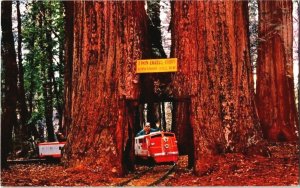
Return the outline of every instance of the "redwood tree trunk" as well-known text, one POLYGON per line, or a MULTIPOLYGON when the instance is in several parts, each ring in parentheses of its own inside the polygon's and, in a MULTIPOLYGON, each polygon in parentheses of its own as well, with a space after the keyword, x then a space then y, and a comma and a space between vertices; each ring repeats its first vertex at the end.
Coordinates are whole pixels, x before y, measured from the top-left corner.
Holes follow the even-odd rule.
POLYGON ((296 130, 298 123, 297 111, 296 110, 293 77, 292 46, 292 0, 283 0, 281 1, 259 1, 259 35, 260 41, 258 49, 257 76, 257 104, 259 116, 265 138, 275 141, 292 141, 297 139, 296 130))
MULTIPOLYGON (((54 134, 54 130, 52 118, 53 116, 53 84, 51 74, 52 76, 53 62, 53 57, 52 48, 53 48, 51 36, 51 32, 47 29, 45 33, 40 33, 45 36, 46 45, 43 40, 39 41, 39 44, 41 49, 46 49, 45 55, 46 55, 45 63, 42 63, 41 67, 43 84, 43 88, 44 110, 44 115, 46 120, 47 134, 47 140, 51 142, 55 141, 54 134)), ((40 3, 41 9, 41 10, 39 14, 39 25, 42 27, 48 28, 50 23, 47 22, 47 19, 46 15, 48 13, 43 2, 38 2, 36 3, 40 3)))
MULTIPOLYGON (((51 19, 46 21, 47 27, 46 39, 47 43, 47 51, 48 63, 49 63, 47 72, 49 85, 49 114, 51 111, 51 124, 53 128, 53 119, 52 121, 53 115, 53 106, 55 106, 56 109, 58 114, 61 116, 62 112, 60 101, 60 97, 58 89, 58 83, 56 80, 54 72, 53 53, 52 48, 53 50, 53 40, 51 35, 52 33, 52 29, 51 27, 52 23, 51 19), (57 104, 53 105, 54 101, 54 95, 56 99, 56 103, 57 104)), ((46 12, 48 16, 49 17, 51 18, 52 13, 50 9, 46 12)), ((50 138, 54 140, 54 128, 53 131, 53 139, 51 134, 50 138)), ((50 130, 51 132, 52 135, 52 130, 50 130)), ((49 132, 48 135, 49 137, 49 132)))
POLYGON ((187 154, 189 158, 188 159, 188 165, 189 167, 193 167, 194 159, 194 153, 193 132, 190 121, 190 110, 191 106, 190 105, 190 101, 186 100, 181 100, 183 101, 178 101, 173 103, 174 107, 173 114, 174 112, 173 119, 174 117, 173 124, 174 130, 173 130, 176 135, 178 146, 179 153, 180 155, 187 154))
MULTIPOLYGON (((62 123, 64 103, 63 93, 64 91, 64 82, 60 82, 62 81, 58 82, 57 81, 56 88, 56 92, 55 90, 57 101, 57 105, 56 107, 58 111, 59 117, 59 126, 60 132, 63 132, 62 123)), ((59 78, 60 80, 64 79, 64 65, 66 64, 65 61, 65 39, 63 40, 59 40, 59 61, 58 65, 59 73, 59 78)), ((61 12, 65 12, 63 10, 63 1, 60 6, 61 12)), ((60 33, 64 35, 65 37, 65 29, 64 27, 60 33)), ((71 37, 73 34, 74 33, 70 33, 71 37)), ((72 51, 72 48, 71 49, 72 51)))
MULTIPOLYGON (((299 41, 300 35, 300 30, 299 32, 300 24, 300 3, 298 0, 298 70, 299 68, 298 73, 298 120, 299 122, 300 116, 300 39, 299 41)), ((298 132, 299 134, 300 132, 300 126, 298 122, 298 132)))
POLYGON ((227 151, 234 152, 243 152, 248 146, 252 145, 261 139, 261 135, 254 104, 254 93, 251 67, 249 53, 248 28, 248 9, 247 2, 241 1, 177 1, 172 3, 172 48, 171 57, 178 57, 178 72, 172 76, 174 90, 173 94, 179 98, 191 98, 190 119, 194 137, 194 154, 195 158, 194 169, 196 173, 202 173, 208 170, 209 166, 213 163, 213 156, 227 151))
POLYGON ((8 167, 7 162, 8 153, 11 149, 12 133, 13 126, 17 126, 16 105, 17 97, 16 99, 17 87, 17 73, 18 71, 16 59, 16 54, 14 46, 14 40, 12 30, 12 1, 2 1, 1 4, 1 27, 2 31, 1 50, 1 59, 3 67, 3 77, 4 83, 2 83, 2 101, 1 130, 1 167, 4 168, 8 167))
POLYGON ((144 2, 137 1, 125 2, 93 2, 88 1, 84 2, 74 2, 74 37, 72 77, 72 109, 70 115, 72 119, 65 150, 65 162, 70 166, 75 166, 80 165, 88 167, 98 167, 103 173, 112 174, 122 174, 126 171, 125 154, 133 154, 132 145, 133 141, 134 133, 132 126, 133 118, 131 105, 127 105, 126 100, 135 100, 139 98, 139 77, 135 73, 135 63, 137 59, 141 59, 144 43, 146 24, 146 14, 144 8, 144 2))
MULTIPOLYGON (((34 99, 36 84, 36 73, 32 71, 30 71, 29 76, 29 87, 27 101, 28 99, 28 117, 31 117, 34 110, 34 99)), ((33 50, 35 46, 36 41, 36 35, 34 31, 30 38, 28 44, 28 49, 33 50)), ((33 54, 33 53, 29 56, 28 57, 28 61, 29 67, 35 67, 35 58, 33 54)), ((32 14, 31 20, 32 18, 33 22, 37 23, 37 13, 33 14, 32 14)))
POLYGON ((68 134, 72 119, 71 120, 72 99, 72 72, 73 56, 74 24, 74 2, 70 1, 64 1, 65 17, 65 55, 64 76, 64 105, 63 116, 62 133, 67 136, 68 134))
POLYGON ((52 78, 54 77, 53 66, 53 55, 52 50, 53 48, 51 34, 49 30, 46 34, 47 48, 47 59, 49 64, 45 73, 46 73, 47 76, 46 81, 46 88, 43 89, 45 89, 47 93, 45 96, 45 114, 46 122, 48 137, 48 141, 52 142, 55 141, 54 135, 53 118, 53 88, 54 84, 52 78))
POLYGON ((22 131, 22 140, 24 140, 27 135, 27 127, 28 113, 25 96, 24 81, 24 71, 22 61, 22 42, 21 23, 20 5, 20 1, 17 1, 17 14, 18 28, 17 26, 18 32, 18 77, 19 81, 18 94, 18 100, 20 112, 20 116, 22 131))

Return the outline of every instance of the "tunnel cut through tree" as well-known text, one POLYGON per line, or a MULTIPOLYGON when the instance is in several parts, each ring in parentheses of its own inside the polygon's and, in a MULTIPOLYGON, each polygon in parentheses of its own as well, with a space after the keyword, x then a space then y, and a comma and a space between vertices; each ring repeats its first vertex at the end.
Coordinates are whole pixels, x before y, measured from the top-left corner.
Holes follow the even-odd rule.
MULTIPOLYGON (((196 173, 200 174, 208 170, 213 162, 214 156, 226 152, 242 152, 246 151, 248 147, 255 144, 261 140, 261 132, 256 113, 254 102, 254 93, 252 73, 249 52, 248 29, 248 11, 247 2, 243 1, 208 1, 176 1, 172 3, 172 42, 171 57, 177 57, 179 64, 177 73, 172 75, 172 84, 174 97, 182 98, 183 97, 191 99, 190 120, 193 132, 194 144, 194 169, 196 173)), ((176 112, 180 114, 185 108, 178 106, 176 112)))
POLYGON ((134 100, 139 98, 139 76, 135 74, 135 59, 143 59, 146 45, 145 37, 146 27, 146 15, 144 7, 144 2, 139 1, 125 2, 96 2, 86 1, 84 2, 74 2, 74 36, 72 78, 72 84, 71 88, 72 96, 70 118, 71 118, 70 129, 66 146, 64 160, 68 166, 83 166, 96 167, 100 168, 103 173, 123 175, 128 167, 124 162, 124 152, 128 147, 127 143, 133 142, 133 135, 133 124, 132 105, 136 105, 134 102, 130 104, 125 103, 129 100, 134 100))

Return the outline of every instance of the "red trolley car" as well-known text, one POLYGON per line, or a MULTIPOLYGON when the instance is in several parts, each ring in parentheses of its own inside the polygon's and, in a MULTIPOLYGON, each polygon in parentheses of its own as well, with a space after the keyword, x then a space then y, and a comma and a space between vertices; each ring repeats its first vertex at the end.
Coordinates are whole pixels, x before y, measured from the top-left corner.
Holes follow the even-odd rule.
POLYGON ((178 151, 176 138, 174 133, 166 132, 153 132, 149 134, 136 137, 135 138, 135 155, 138 157, 145 159, 150 159, 148 158, 154 159, 155 163, 176 162, 178 159, 178 151))

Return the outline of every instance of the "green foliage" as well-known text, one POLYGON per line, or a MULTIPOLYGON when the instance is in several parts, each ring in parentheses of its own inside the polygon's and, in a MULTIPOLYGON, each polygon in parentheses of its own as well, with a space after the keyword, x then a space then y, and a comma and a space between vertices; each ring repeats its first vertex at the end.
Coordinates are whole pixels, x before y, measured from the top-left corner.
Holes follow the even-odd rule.
POLYGON ((36 124, 37 121, 42 119, 43 117, 43 113, 41 113, 41 110, 43 112, 43 109, 40 109, 40 111, 39 110, 35 112, 32 113, 30 118, 28 122, 28 124, 33 124, 31 123, 36 124))
POLYGON ((251 63, 252 61, 253 70, 254 70, 256 66, 257 56, 258 36, 258 0, 250 0, 248 1, 249 13, 249 21, 250 47, 251 63))
POLYGON ((147 13, 149 17, 148 24, 149 30, 149 40, 151 44, 151 57, 154 58, 166 57, 166 55, 162 45, 161 29, 160 10, 160 0, 148 0, 147 3, 147 13))
MULTIPOLYGON (((22 29, 24 53, 24 85, 26 93, 26 99, 30 108, 31 116, 29 123, 34 123, 39 119, 45 118, 45 97, 43 91, 46 83, 50 83, 57 82, 58 97, 53 100, 54 105, 62 105, 63 93, 63 80, 64 50, 63 45, 65 36, 64 31, 64 11, 62 2, 58 1, 33 1, 31 2, 27 2, 26 6, 26 10, 22 16, 22 29), (49 70, 50 69, 54 71, 54 79, 46 75, 49 70), (49 60, 49 53, 52 53, 52 61, 49 60), (47 39, 47 34, 51 36, 51 40, 47 39), (47 51, 47 47, 52 49, 51 52, 47 51)), ((54 84, 51 89, 54 91, 54 84)))

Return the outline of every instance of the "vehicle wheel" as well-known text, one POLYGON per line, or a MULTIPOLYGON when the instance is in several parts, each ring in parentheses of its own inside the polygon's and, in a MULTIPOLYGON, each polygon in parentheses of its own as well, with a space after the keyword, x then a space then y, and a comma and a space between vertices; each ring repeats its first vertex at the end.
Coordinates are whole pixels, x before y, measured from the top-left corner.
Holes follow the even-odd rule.
POLYGON ((136 164, 140 164, 138 165, 142 164, 142 160, 143 162, 142 158, 141 158, 137 156, 136 155, 134 161, 135 159, 134 163, 136 164))
POLYGON ((151 167, 155 165, 155 161, 154 160, 152 157, 149 157, 147 161, 147 166, 150 166, 151 167))
POLYGON ((48 163, 60 163, 61 159, 60 161, 60 158, 47 157, 45 158, 48 163))

